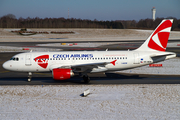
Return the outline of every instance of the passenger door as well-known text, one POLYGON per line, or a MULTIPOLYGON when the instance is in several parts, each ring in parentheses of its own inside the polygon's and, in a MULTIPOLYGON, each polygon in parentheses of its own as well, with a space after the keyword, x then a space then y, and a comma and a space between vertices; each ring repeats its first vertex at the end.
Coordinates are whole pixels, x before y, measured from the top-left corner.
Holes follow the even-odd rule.
POLYGON ((30 66, 31 64, 31 54, 26 54, 25 63, 26 66, 30 66))
POLYGON ((139 53, 134 53, 134 64, 140 64, 140 62, 139 53))

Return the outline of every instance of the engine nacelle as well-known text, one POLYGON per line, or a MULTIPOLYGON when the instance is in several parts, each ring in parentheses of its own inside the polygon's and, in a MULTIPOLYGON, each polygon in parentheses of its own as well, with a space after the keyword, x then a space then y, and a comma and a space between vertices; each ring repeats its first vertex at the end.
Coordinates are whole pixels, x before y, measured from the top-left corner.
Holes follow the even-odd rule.
POLYGON ((52 73, 53 75, 53 79, 56 80, 63 80, 70 79, 70 76, 71 78, 74 74, 72 71, 72 69, 67 69, 63 68, 65 69, 58 68, 57 69, 53 69, 52 73))

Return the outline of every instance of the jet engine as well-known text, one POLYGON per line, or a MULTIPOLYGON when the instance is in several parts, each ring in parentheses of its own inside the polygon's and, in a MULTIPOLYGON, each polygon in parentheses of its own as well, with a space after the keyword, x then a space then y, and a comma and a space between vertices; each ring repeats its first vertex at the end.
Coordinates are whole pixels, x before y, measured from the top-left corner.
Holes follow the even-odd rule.
POLYGON ((74 72, 73 74, 72 69, 67 69, 63 68, 65 69, 59 68, 55 68, 57 69, 53 69, 52 73, 54 81, 55 80, 63 80, 70 79, 70 77, 74 76, 74 72))

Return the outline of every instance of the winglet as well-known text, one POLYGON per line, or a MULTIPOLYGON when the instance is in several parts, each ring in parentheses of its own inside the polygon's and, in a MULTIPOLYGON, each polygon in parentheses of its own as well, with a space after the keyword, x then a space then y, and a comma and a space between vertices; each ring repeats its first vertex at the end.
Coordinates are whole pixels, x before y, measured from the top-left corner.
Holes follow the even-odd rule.
POLYGON ((138 49, 135 50, 139 51, 160 51, 164 52, 166 50, 167 44, 169 37, 173 21, 173 19, 168 19, 170 20, 163 20, 159 25, 148 38, 138 49))

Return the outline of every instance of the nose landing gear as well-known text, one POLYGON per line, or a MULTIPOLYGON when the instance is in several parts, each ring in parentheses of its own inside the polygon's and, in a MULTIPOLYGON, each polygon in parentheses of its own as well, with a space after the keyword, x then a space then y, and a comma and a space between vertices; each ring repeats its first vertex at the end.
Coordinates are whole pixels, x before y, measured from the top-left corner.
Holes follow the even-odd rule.
POLYGON ((28 82, 31 82, 32 74, 30 71, 28 74, 29 75, 28 78, 28 82))

